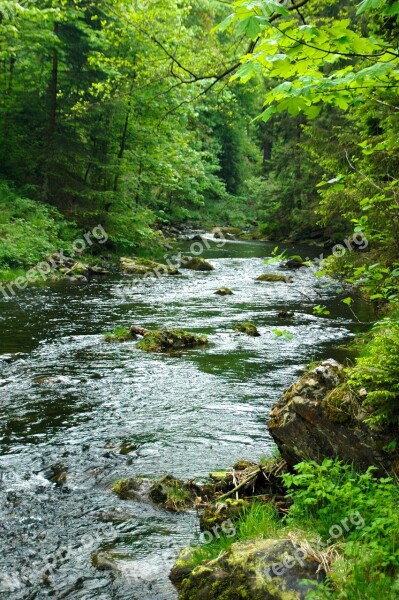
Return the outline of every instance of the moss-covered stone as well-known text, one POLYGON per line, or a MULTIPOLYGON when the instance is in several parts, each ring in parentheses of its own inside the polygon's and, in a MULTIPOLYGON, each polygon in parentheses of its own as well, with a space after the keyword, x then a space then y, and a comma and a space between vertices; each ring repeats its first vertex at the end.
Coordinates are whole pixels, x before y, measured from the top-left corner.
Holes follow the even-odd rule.
POLYGON ((129 499, 133 499, 137 497, 137 493, 140 488, 141 479, 136 478, 124 478, 116 481, 115 482, 112 487, 113 492, 121 499, 125 500, 129 499))
POLYGON ((226 287, 221 287, 214 293, 221 296, 232 295, 234 295, 233 294, 232 290, 226 287))
POLYGON ((257 277, 256 281, 265 282, 279 282, 290 283, 292 282, 292 278, 284 275, 267 273, 269 274, 263 274, 258 277, 257 277))
POLYGON ((199 347, 207 345, 208 343, 206 336, 196 335, 181 329, 176 329, 172 330, 164 330, 160 331, 156 330, 147 332, 143 337, 136 345, 136 347, 147 352, 164 353, 177 350, 181 350, 199 347))
POLYGON ((167 475, 154 483, 151 487, 149 493, 149 498, 157 505, 172 511, 180 511, 192 507, 197 497, 195 490, 197 489, 195 485, 183 482, 169 475, 167 475))
POLYGON ((229 519, 236 520, 245 509, 249 507, 250 503, 246 500, 242 499, 227 499, 222 502, 218 502, 208 505, 200 515, 200 526, 203 531, 211 531, 214 526, 222 523, 229 519))
POLYGON ((104 341, 109 342, 124 342, 128 341, 137 340, 137 335, 132 332, 130 328, 118 327, 112 331, 104 333, 104 341))
POLYGON ((194 257, 182 256, 180 267, 186 269, 198 271, 211 271, 215 269, 209 262, 204 259, 200 257, 194 257))
POLYGON ((325 577, 325 573, 314 559, 304 557, 303 552, 298 554, 298 549, 291 540, 279 539, 268 539, 234 543, 228 550, 217 558, 192 569, 192 556, 187 553, 179 557, 179 565, 172 569, 170 577, 174 585, 179 591, 179 600, 237 600, 241 599, 256 600, 303 600, 312 589, 325 577))
POLYGON ((247 334, 247 335, 255 337, 261 336, 257 329, 255 325, 251 322, 248 321, 246 322, 239 323, 234 326, 234 331, 247 334))
POLYGON ((132 442, 128 441, 123 441, 120 446, 119 453, 122 455, 127 455, 132 452, 138 449, 138 445, 132 442))
POLYGON ((147 259, 141 258, 130 258, 122 257, 120 260, 120 270, 123 272, 138 275, 152 275, 156 277, 163 275, 175 275, 180 273, 177 268, 173 267, 147 259))

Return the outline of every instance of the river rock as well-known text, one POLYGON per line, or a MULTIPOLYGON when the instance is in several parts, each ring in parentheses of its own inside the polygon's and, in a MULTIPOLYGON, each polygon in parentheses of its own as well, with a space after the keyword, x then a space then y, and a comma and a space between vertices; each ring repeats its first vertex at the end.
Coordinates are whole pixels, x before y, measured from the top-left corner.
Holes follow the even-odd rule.
POLYGON ((298 258, 299 259, 289 259, 281 264, 280 263, 280 268, 285 269, 290 269, 295 270, 299 269, 303 267, 308 268, 308 265, 298 258))
POLYGON ((167 266, 167 265, 143 258, 131 258, 121 257, 120 262, 120 270, 125 273, 140 275, 153 275, 154 277, 162 275, 174 275, 179 274, 178 268, 167 266))
POLYGON ((248 335, 253 337, 257 337, 261 335, 260 334, 256 326, 251 322, 247 321, 245 322, 239 323, 234 326, 234 331, 238 332, 239 333, 244 333, 248 335))
POLYGON ((275 274, 262 274, 256 278, 256 281, 265 282, 277 282, 290 283, 293 281, 292 277, 283 275, 275 274))
POLYGON ((136 344, 136 348, 149 352, 160 353, 166 353, 174 351, 184 350, 196 348, 208 345, 208 340, 206 336, 198 335, 179 329, 174 329, 172 330, 152 330, 145 333, 141 341, 136 344))
POLYGON ((170 574, 170 579, 179 592, 179 600, 236 600, 246 598, 252 600, 302 600, 326 575, 316 561, 306 556, 305 552, 288 539, 267 539, 233 543, 227 552, 223 553, 216 559, 204 563, 195 567, 190 551, 184 550, 176 562, 170 574))
POLYGON ((386 469, 396 469, 394 457, 383 452, 383 448, 392 438, 394 432, 371 430, 366 422, 367 414, 359 403, 346 404, 347 415, 342 419, 342 410, 333 411, 330 400, 335 394, 342 397, 342 402, 346 401, 344 396, 345 384, 344 367, 332 359, 323 362, 305 374, 285 391, 282 397, 272 408, 268 428, 278 447, 282 457, 292 466, 305 459, 311 459, 319 462, 322 457, 338 457, 344 461, 353 462, 359 469, 364 470, 373 465, 380 467, 382 472, 386 469))
POLYGON ((204 259, 200 257, 194 257, 182 256, 180 267, 186 269, 198 271, 211 271, 215 269, 209 262, 204 259))
POLYGON ((214 293, 217 295, 224 296, 229 295, 233 295, 233 294, 232 290, 226 287, 221 287, 214 293))

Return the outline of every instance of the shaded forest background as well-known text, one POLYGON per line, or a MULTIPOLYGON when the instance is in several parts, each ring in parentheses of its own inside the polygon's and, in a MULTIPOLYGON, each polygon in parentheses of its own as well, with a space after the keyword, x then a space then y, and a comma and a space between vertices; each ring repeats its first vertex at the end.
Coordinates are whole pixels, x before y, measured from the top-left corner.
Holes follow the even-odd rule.
MULTIPOLYGON (((267 122, 261 118, 265 96, 292 73, 257 69, 231 80, 243 55, 255 52, 260 33, 252 30, 254 21, 236 27, 214 28, 232 13, 232 3, 214 0, 194 0, 190 3, 171 0, 126 1, 48 0, 0 3, 0 201, 2 208, 0 219, 0 264, 11 267, 28 266, 61 240, 101 223, 109 235, 109 251, 131 253, 160 247, 165 242, 161 230, 169 226, 189 223, 200 226, 229 225, 252 229, 272 239, 340 241, 360 226, 371 240, 387 249, 391 262, 399 247, 399 222, 396 196, 399 110, 396 84, 375 86, 350 103, 338 95, 309 115, 299 103, 272 115, 267 122)), ((356 18, 356 2, 308 1, 302 11, 287 3, 298 26, 312 22, 326 26, 348 17, 355 32, 382 36, 387 43, 397 35, 396 16, 368 13, 356 18)), ((353 52, 346 59, 352 66, 367 60, 353 52)))

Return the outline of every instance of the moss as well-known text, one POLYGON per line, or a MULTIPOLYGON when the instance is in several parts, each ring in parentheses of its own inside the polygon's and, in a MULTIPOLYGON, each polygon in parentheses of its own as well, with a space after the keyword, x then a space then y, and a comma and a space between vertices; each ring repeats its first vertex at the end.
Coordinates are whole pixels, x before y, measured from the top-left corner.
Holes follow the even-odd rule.
POLYGON ((226 287, 221 287, 214 293, 221 296, 232 295, 233 295, 233 291, 226 287))
POLYGON ((216 525, 220 525, 229 519, 235 520, 250 506, 249 502, 243 499, 226 499, 226 501, 208 505, 200 516, 200 526, 203 531, 210 531, 216 525))
POLYGON ((192 506, 196 496, 193 489, 187 484, 167 474, 165 477, 154 483, 150 489, 149 494, 150 499, 156 504, 172 511, 178 511, 183 510, 192 506))
POLYGON ((209 262, 202 258, 198 257, 192 257, 184 256, 181 260, 181 268, 189 269, 197 271, 211 271, 215 269, 209 262))
POLYGON ((260 334, 257 329, 255 325, 251 322, 247 321, 249 322, 243 322, 238 324, 234 326, 234 331, 247 334, 247 335, 255 337, 260 336, 260 334))
POLYGON ((148 259, 140 258, 130 258, 122 257, 120 260, 120 267, 121 271, 137 275, 146 275, 151 274, 155 277, 161 275, 171 275, 180 274, 177 268, 168 266, 148 259))
POLYGON ((131 493, 138 490, 139 482, 137 479, 128 478, 124 478, 119 480, 118 480, 113 484, 112 489, 115 494, 121 499, 125 500, 130 498, 135 495, 131 493))
POLYGON ((120 446, 119 453, 122 455, 126 455, 138 449, 138 445, 129 441, 123 441, 120 446))
POLYGON ((322 410, 326 417, 333 422, 340 423, 344 423, 353 419, 359 411, 360 405, 350 387, 347 383, 343 383, 331 391, 324 399, 322 403, 322 410))
POLYGON ((160 331, 156 330, 146 333, 140 341, 136 345, 137 348, 149 352, 161 353, 170 351, 194 348, 207 345, 208 343, 206 336, 196 335, 180 329, 176 329, 174 330, 164 330, 160 331))
POLYGON ((132 333, 130 329, 122 327, 117 327, 112 331, 104 333, 104 341, 109 342, 123 342, 135 340, 137 339, 137 334, 132 333))
POLYGON ((256 278, 258 279, 255 280, 262 282, 282 282, 289 283, 291 282, 291 278, 284 275, 274 274, 263 274, 256 278))

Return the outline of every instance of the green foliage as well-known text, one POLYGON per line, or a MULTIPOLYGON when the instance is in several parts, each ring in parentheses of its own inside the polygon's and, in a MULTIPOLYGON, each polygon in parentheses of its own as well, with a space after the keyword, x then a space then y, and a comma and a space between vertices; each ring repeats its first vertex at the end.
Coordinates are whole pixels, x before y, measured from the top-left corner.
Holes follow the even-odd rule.
POLYGON ((324 541, 324 546, 335 542, 339 542, 341 558, 333 564, 326 585, 321 585, 312 598, 357 598, 374 599, 377 590, 388 598, 396 598, 399 561, 399 516, 397 510, 397 504, 399 500, 399 487, 388 477, 379 479, 374 477, 372 467, 364 474, 357 474, 350 465, 346 465, 337 460, 326 459, 319 465, 313 462, 299 463, 295 468, 296 474, 284 474, 283 478, 293 502, 286 520, 286 526, 292 527, 296 526, 313 529, 324 541))
POLYGON ((325 305, 315 305, 312 310, 313 314, 319 316, 326 316, 330 315, 330 312, 325 305))
POLYGON ((22 268, 26 269, 39 262, 47 255, 60 249, 69 246, 69 242, 77 232, 72 225, 64 221, 58 211, 48 205, 39 203, 19 195, 11 189, 6 182, 0 180, 0 269, 4 270, 22 268))
POLYGON ((380 321, 373 329, 371 338, 367 338, 360 350, 361 354, 356 361, 356 366, 349 371, 349 383, 354 389, 365 388, 368 396, 362 401, 371 412, 369 420, 372 425, 395 423, 399 422, 399 322, 395 317, 380 321))

